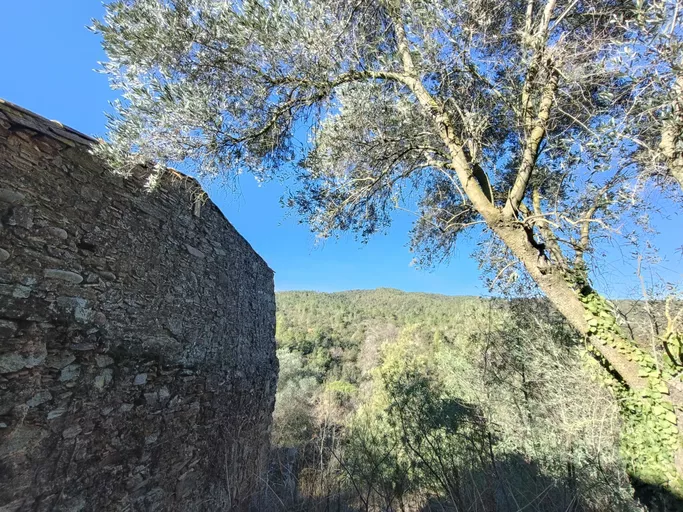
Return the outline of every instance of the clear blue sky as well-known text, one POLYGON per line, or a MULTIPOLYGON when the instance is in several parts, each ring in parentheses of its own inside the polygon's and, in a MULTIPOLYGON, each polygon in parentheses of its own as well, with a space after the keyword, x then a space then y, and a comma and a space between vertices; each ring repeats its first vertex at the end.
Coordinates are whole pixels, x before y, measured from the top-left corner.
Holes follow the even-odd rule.
MULTIPOLYGON (((407 247, 410 218, 408 214, 398 214, 390 232, 376 237, 365 246, 348 236, 318 245, 304 224, 278 204, 283 189, 275 183, 258 186, 251 178, 242 177, 238 195, 213 184, 207 184, 209 196, 276 272, 277 290, 310 289, 323 291, 383 287, 456 295, 485 293, 476 264, 470 257, 473 248, 470 241, 463 242, 450 262, 430 272, 419 271, 409 265, 412 257, 407 247)), ((5 2, 0 11, 0 97, 89 134, 104 136, 105 114, 115 94, 110 90, 105 76, 94 72, 98 61, 105 60, 98 37, 87 30, 91 18, 102 18, 103 6, 96 0, 24 0, 20 2, 5 2)), ((675 249, 683 245, 683 219, 678 208, 667 208, 667 218, 658 222, 663 234, 655 242, 664 248, 665 262, 657 270, 669 280, 680 280, 683 273, 683 261, 675 249)), ((609 250, 605 269, 596 279, 599 289, 613 296, 633 295, 638 286, 634 273, 635 266, 627 254, 615 248, 609 250)))

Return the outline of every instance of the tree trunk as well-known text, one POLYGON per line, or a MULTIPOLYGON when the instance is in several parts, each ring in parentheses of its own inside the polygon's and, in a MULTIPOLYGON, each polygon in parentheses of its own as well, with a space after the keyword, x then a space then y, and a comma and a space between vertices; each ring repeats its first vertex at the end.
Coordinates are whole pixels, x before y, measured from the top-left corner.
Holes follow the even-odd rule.
POLYGON ((578 332, 590 339, 591 343, 605 358, 631 389, 638 390, 645 388, 648 383, 646 378, 639 376, 639 364, 632 361, 608 344, 603 344, 590 333, 589 326, 586 317, 586 310, 577 293, 560 272, 542 269, 539 263, 540 254, 527 238, 527 234, 523 229, 514 226, 498 224, 491 227, 495 232, 522 263, 527 271, 538 285, 552 304, 578 332))
MULTIPOLYGON (((590 328, 587 318, 587 310, 580 298, 579 291, 574 289, 561 272, 548 270, 539 265, 539 252, 531 243, 523 228, 500 222, 491 225, 493 230, 524 265, 528 272, 544 293, 551 303, 577 331, 588 338, 591 344, 604 358, 618 375, 628 389, 637 392, 636 396, 640 396, 640 392, 652 387, 651 382, 643 374, 644 366, 618 348, 614 348, 608 340, 600 339, 590 328)), ((667 401, 674 405, 678 435, 678 446, 674 451, 673 463, 679 479, 674 482, 669 482, 670 488, 679 499, 683 499, 683 449, 680 442, 683 437, 681 426, 683 422, 683 386, 680 381, 673 379, 666 383, 668 396, 663 397, 663 401, 667 401)), ((632 345, 633 342, 622 337, 619 341, 623 344, 632 345)))

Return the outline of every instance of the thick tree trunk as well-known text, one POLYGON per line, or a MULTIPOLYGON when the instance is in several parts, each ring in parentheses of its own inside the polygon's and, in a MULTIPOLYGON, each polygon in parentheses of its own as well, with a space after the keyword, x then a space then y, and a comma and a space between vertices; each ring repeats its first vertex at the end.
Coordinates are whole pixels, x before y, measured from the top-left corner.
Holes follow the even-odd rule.
MULTIPOLYGON (((600 353, 622 380, 625 385, 632 390, 641 391, 648 387, 648 379, 642 376, 640 364, 615 348, 611 344, 591 333, 586 317, 587 312, 577 293, 559 272, 547 271, 539 265, 539 252, 531 243, 524 230, 508 224, 495 223, 490 226, 520 261, 551 303, 579 333, 587 336, 592 346, 600 353)), ((669 390, 669 399, 676 407, 677 424, 680 440, 683 436, 682 428, 683 422, 683 387, 680 381, 674 379, 666 383, 669 390)), ((674 456, 674 464, 679 477, 683 479, 683 448, 679 447, 674 456)), ((623 339, 627 344, 632 341, 623 339)))
POLYGON ((598 340, 592 339, 586 317, 586 311, 583 304, 580 300, 578 294, 559 272, 544 269, 539 263, 539 251, 531 244, 524 229, 509 225, 499 224, 492 227, 495 232, 522 263, 528 272, 554 306, 579 333, 588 336, 592 344, 605 358, 628 386, 633 389, 643 389, 647 384, 647 380, 638 375, 639 365, 632 361, 608 344, 603 344, 598 340))

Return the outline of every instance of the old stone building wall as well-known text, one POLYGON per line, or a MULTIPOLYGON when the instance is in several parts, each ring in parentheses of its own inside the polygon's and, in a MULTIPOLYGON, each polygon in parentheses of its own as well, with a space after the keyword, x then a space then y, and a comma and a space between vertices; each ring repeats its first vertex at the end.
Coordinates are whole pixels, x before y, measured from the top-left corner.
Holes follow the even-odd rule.
POLYGON ((266 460, 277 373, 274 336, 275 308, 272 271, 205 196, 196 181, 169 170, 156 191, 145 192, 143 172, 134 172, 130 178, 116 177, 87 152, 92 139, 5 102, 0 102, 0 511, 31 510, 244 510, 256 489, 266 460))

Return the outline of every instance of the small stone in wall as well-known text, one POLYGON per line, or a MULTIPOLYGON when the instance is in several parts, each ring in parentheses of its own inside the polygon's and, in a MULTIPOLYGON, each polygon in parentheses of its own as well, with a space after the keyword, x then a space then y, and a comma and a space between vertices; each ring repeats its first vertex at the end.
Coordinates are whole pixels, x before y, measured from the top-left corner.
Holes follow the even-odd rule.
POLYGON ((155 407, 159 406, 158 393, 154 392, 149 392, 151 393, 145 393, 144 396, 146 403, 151 407, 155 407))
POLYGON ((50 235, 54 237, 62 240, 66 240, 68 237, 68 233, 64 229, 56 227, 49 227, 48 226, 47 231, 50 235))
POLYGON ((133 385, 145 385, 147 381, 147 375, 146 373, 142 373, 136 375, 133 382, 133 385))
POLYGON ((107 319, 103 312, 96 312, 93 317, 93 321, 96 325, 100 326, 104 326, 106 323, 107 319))
POLYGON ((64 506, 63 510, 66 512, 82 512, 87 509, 86 500, 82 497, 76 497, 65 501, 63 506, 64 506))
POLYGON ((204 253, 200 251, 192 246, 188 244, 186 244, 187 251, 193 256, 194 256, 198 258, 203 258, 205 257, 204 253))
POLYGON ((64 439, 72 439, 76 437, 80 434, 82 430, 80 426, 76 425, 75 425, 68 428, 63 431, 62 435, 64 439))
POLYGON ((23 194, 11 189, 4 188, 0 188, 0 202, 11 204, 16 204, 20 203, 24 200, 25 196, 23 194))
POLYGON ((58 408, 53 410, 48 413, 47 418, 49 420, 55 419, 62 416, 66 411, 66 409, 64 408, 58 408))
POLYGON ((165 386, 164 386, 160 388, 158 393, 159 397, 160 400, 165 401, 169 398, 170 398, 170 393, 169 389, 165 386))
POLYGON ((84 199, 89 200, 94 202, 99 201, 102 197, 102 192, 94 186, 89 186, 87 185, 82 187, 81 191, 81 195, 84 199))
POLYGON ((72 283, 73 284, 78 284, 82 283, 83 279, 81 275, 74 272, 56 269, 46 269, 44 272, 44 277, 52 279, 56 279, 72 283))
POLYGON ((99 273, 101 278, 107 281, 114 281, 116 280, 116 276, 114 273, 105 271, 103 271, 99 273))
POLYGON ((31 292, 31 288, 27 286, 21 285, 17 285, 14 289, 12 295, 15 298, 27 298, 30 296, 31 292))
POLYGON ((104 389, 108 385, 112 382, 113 378, 113 370, 107 368, 103 370, 100 374, 95 377, 94 383, 96 388, 100 390, 104 389))
POLYGON ((47 363, 49 367, 56 369, 60 369, 64 368, 74 362, 76 358, 72 353, 68 352, 62 352, 64 353, 51 355, 48 359, 47 363))
POLYGON ((147 337, 142 337, 140 343, 146 352, 157 355, 166 360, 175 360, 182 352, 182 344, 177 340, 169 336, 149 336, 147 337))
POLYGON ((71 381, 79 377, 80 373, 80 365, 76 364, 71 364, 62 369, 60 376, 59 381, 64 382, 71 381))
POLYGON ((52 394, 47 390, 43 390, 35 394, 31 399, 26 402, 26 405, 31 408, 36 407, 51 400, 52 400, 52 394))
POLYGON ((12 352, 0 355, 0 374, 5 373, 12 373, 17 372, 26 368, 32 368, 43 363, 48 355, 44 345, 38 344, 24 347, 27 352, 21 353, 12 352))
POLYGON ((85 352, 94 350, 96 348, 94 344, 85 342, 81 342, 83 343, 72 343, 70 346, 71 349, 75 351, 85 352))
POLYGON ((18 325, 13 321, 0 319, 0 339, 7 339, 14 335, 18 329, 18 325))
POLYGON ((58 297, 56 302, 58 307, 59 307, 65 311, 73 314, 75 320, 81 323, 89 323, 92 319, 93 314, 92 310, 87 307, 88 303, 86 299, 79 297, 58 297))
MULTIPOLYGON (((36 426, 21 423, 13 428, 12 435, 5 438, 0 446, 0 457, 17 452, 25 452, 30 450, 40 442, 48 433, 36 426)), ((6 486, 3 486, 3 491, 6 491, 6 486)), ((10 509, 14 511, 19 509, 10 509)))
POLYGON ((9 252, 5 250, 0 248, 0 262, 4 262, 8 260, 10 258, 10 254, 9 252))
POLYGON ((5 354, 0 356, 0 374, 5 373, 11 373, 19 371, 25 367, 25 358, 21 354, 13 353, 5 354))
POLYGON ((158 431, 145 437, 145 444, 148 445, 153 444, 157 442, 159 435, 158 431))
POLYGON ((31 229, 33 226, 33 212, 30 208, 22 207, 16 207, 12 209, 7 222, 10 226, 14 226, 21 227, 27 229, 31 229))
POLYGON ((112 357, 105 355, 99 354, 95 356, 95 360, 98 367, 103 368, 113 364, 114 361, 112 357))
POLYGON ((27 277, 22 278, 21 283, 23 285, 29 287, 35 286, 37 282, 36 278, 29 276, 25 276, 27 277))

